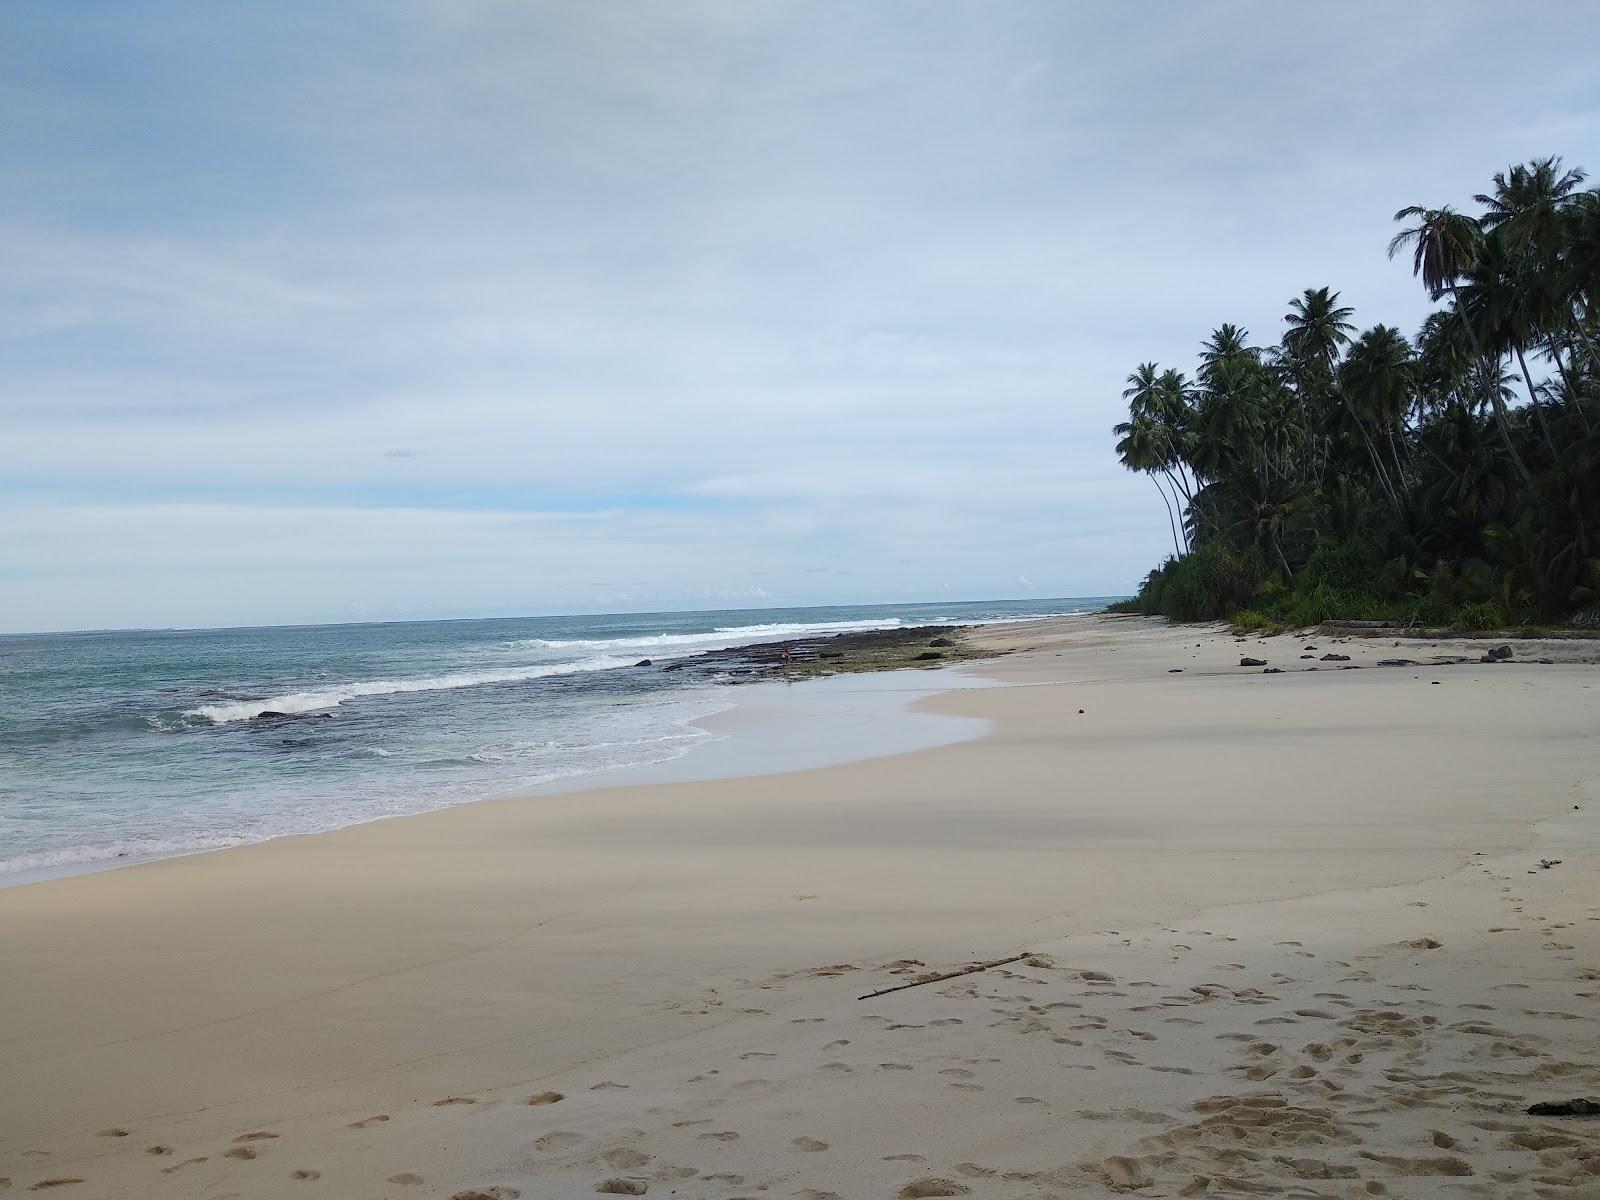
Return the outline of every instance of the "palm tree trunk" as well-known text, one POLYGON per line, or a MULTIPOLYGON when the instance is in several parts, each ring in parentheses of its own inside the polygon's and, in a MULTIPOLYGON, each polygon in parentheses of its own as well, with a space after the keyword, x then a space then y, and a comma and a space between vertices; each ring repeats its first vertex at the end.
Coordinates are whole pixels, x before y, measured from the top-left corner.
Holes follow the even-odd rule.
POLYGON ((1176 558, 1183 558, 1183 551, 1179 544, 1176 524, 1173 514, 1173 508, 1166 491, 1161 485, 1159 480, 1152 474, 1152 481, 1157 487, 1162 497, 1169 516, 1169 524, 1173 538, 1176 558))
POLYGON ((1488 361, 1472 323, 1468 318, 1461 301, 1458 287, 1452 281, 1450 289, 1456 312, 1468 334, 1479 363, 1482 386, 1493 408, 1497 424, 1507 451, 1524 483, 1531 482, 1531 474, 1516 449, 1512 438, 1503 398, 1494 384, 1494 375, 1488 370, 1488 361))
POLYGON ((1559 457, 1549 429, 1544 410, 1537 397, 1527 366, 1522 347, 1519 342, 1515 347, 1515 352, 1530 400, 1553 462, 1559 457))

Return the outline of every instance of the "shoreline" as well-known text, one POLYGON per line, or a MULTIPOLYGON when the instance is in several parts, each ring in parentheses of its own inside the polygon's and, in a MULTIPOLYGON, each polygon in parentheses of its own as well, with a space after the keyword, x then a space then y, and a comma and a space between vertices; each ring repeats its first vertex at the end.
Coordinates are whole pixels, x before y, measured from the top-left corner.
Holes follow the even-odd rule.
MULTIPOLYGON (((1594 1012, 1575 967, 1600 962, 1592 895, 1595 675, 1583 665, 1469 664, 1259 676, 1230 633, 1097 617, 1031 628, 1030 645, 985 668, 1009 684, 918 698, 915 710, 990 722, 984 736, 892 756, 774 774, 607 787, 496 801, 0 892, 0 950, 18 969, 0 988, 14 1031, 0 1047, 10 1086, 0 1120, 0 1174, 22 1187, 69 1177, 76 1195, 407 1194, 590 1192, 612 1178, 730 1197, 753 1188, 889 1195, 932 1178, 981 1194, 1036 1195, 1038 1187, 1179 1188, 1220 1171, 1260 1181, 1283 1169, 1270 1156, 1200 1169, 1212 1135, 1191 1107, 1214 1095, 1272 1094, 1334 1111, 1347 1093, 1381 1104, 1396 1053, 1466 1080, 1449 1113, 1398 1107, 1373 1128, 1335 1121, 1336 1168, 1395 1180, 1395 1161, 1455 1158, 1476 1173, 1565 1170, 1467 1141, 1466 1118, 1511 1121, 1456 1014, 1408 1048, 1368 1049, 1369 1064, 1288 1060, 1290 1031, 1259 1031, 1260 1054, 1224 1039, 1256 1022, 1336 1027, 1317 1044, 1380 1036, 1385 1003, 1415 1023, 1442 1003, 1491 1004, 1520 1070, 1531 1098, 1594 1087, 1592 1034, 1549 1013, 1594 1012), (1034 960, 862 1005, 854 997, 928 972, 1027 950, 1034 960), (1422 1121, 1451 1123, 1452 1155, 1422 1146, 1422 1121), (1515 983, 1531 990, 1514 1012, 1491 989, 1515 983), (1540 916, 1507 921, 1508 895, 1540 916), (1565 863, 1539 869, 1535 849, 1565 863)), ((1342 647, 1363 667, 1382 647, 1342 647)), ((1280 637, 1263 658, 1305 653, 1280 637)))
MULTIPOLYGON (((708 650, 667 662, 660 668, 671 673, 685 672, 710 696, 722 695, 723 703, 708 713, 683 719, 681 727, 715 732, 718 717, 733 709, 762 702, 747 695, 753 689, 814 683, 830 679, 916 670, 947 674, 951 666, 980 657, 961 648, 939 651, 939 661, 917 662, 912 657, 930 637, 942 637, 945 643, 983 625, 916 625, 892 630, 785 638, 723 649, 708 650)), ((45 865, 0 874, 0 890, 204 854, 212 854, 289 838, 314 837, 337 830, 483 802, 612 786, 617 781, 644 784, 674 779, 716 777, 697 773, 681 774, 674 766, 719 744, 720 736, 687 748, 674 756, 639 766, 597 767, 554 778, 514 786, 302 832, 272 833, 214 844, 45 865)), ((820 751, 812 757, 787 755, 788 771, 845 760, 820 751)), ((997 626, 1022 628, 1036 620, 1072 619, 1059 617, 997 622, 997 626)), ((849 760, 877 756, 878 750, 862 746, 849 760)), ((893 746, 901 743, 894 730, 878 730, 893 746)), ((765 771, 732 768, 717 773, 761 774, 765 771)), ((873 718, 886 724, 893 714, 877 712, 873 718)))

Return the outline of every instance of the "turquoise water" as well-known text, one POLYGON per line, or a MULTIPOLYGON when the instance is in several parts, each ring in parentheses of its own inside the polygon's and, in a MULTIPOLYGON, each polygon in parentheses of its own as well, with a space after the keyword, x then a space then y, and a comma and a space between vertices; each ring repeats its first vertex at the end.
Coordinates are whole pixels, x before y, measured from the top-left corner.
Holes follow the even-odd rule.
POLYGON ((246 843, 458 803, 537 784, 671 760, 712 736, 690 723, 732 703, 730 688, 661 669, 661 664, 704 651, 808 633, 928 624, 989 622, 1096 610, 1106 601, 1094 599, 894 605, 214 630, 108 632, 0 637, 0 880, 246 843))

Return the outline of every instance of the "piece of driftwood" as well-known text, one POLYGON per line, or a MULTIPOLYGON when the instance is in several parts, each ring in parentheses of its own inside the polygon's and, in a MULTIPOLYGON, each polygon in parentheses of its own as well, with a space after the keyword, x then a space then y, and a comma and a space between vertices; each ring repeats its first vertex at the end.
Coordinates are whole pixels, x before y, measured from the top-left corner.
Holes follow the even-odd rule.
POLYGON ((1012 956, 975 965, 959 970, 939 974, 912 982, 871 992, 857 998, 863 1000, 976 973, 999 966, 1020 961, 1030 956, 1030 952, 1025 951, 1012 956))

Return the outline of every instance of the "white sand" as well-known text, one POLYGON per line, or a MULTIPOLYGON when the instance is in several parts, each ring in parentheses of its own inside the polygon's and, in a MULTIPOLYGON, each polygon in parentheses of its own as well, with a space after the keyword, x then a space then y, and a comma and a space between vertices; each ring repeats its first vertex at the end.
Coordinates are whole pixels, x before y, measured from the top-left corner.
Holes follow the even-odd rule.
POLYGON ((485 803, 333 833, 0 891, 0 1178, 75 1196, 581 1196, 604 1190, 699 1196, 1081 1195, 1596 1196, 1600 1177, 1600 1120, 1526 1117, 1528 1102, 1600 1094, 1600 796, 1600 668, 1581 664, 1332 669, 1301 649, 1421 659, 1453 648, 1252 639, 1108 618, 986 634, 1034 647, 983 669, 1016 686, 948 693, 925 705, 994 722, 984 739, 820 770, 485 803), (1026 949, 1030 961, 868 1000, 863 992, 1026 949), (1268 677, 1236 666, 1242 648, 1292 672, 1268 677))

